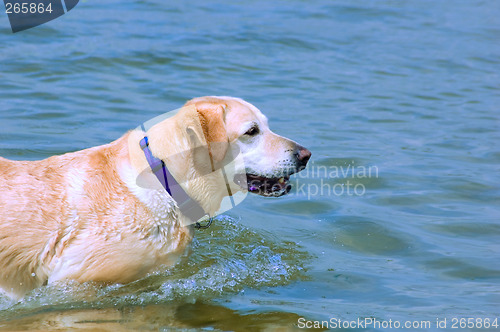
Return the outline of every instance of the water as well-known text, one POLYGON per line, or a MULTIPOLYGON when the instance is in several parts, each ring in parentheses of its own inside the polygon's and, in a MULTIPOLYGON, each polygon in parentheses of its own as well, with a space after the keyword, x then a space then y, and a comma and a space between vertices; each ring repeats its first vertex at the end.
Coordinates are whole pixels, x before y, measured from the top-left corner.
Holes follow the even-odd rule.
MULTIPOLYGON (((195 2, 133 1, 82 2, 68 14, 48 24, 17 34, 10 33, 6 15, 0 20, 0 155, 14 159, 37 159, 107 143, 152 117, 177 108, 192 97, 212 94, 242 97, 259 107, 269 117, 272 130, 300 142, 314 153, 308 169, 295 179, 291 196, 272 199, 252 196, 217 220, 209 230, 198 232, 190 254, 171 270, 155 274, 128 285, 60 284, 35 290, 18 303, 0 297, 0 329, 100 328, 105 330, 176 329, 256 330, 293 327, 301 317, 311 320, 374 318, 384 321, 432 321, 434 331, 436 319, 448 318, 448 329, 454 317, 497 318, 500 301, 500 233, 499 128, 500 4, 495 0, 478 2, 392 1, 329 2, 292 0, 267 2, 195 2)), ((366 330, 383 330, 369 325, 366 330)))

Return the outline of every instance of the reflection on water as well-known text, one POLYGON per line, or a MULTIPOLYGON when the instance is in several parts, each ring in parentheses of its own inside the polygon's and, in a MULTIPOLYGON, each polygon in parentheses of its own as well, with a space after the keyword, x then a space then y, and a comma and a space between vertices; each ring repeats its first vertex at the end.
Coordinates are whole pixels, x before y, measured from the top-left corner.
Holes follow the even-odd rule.
POLYGON ((278 331, 301 330, 293 327, 300 317, 296 314, 280 312, 247 313, 241 314, 224 306, 199 302, 178 304, 169 303, 141 306, 103 307, 98 311, 91 309, 68 309, 64 310, 51 308, 14 320, 0 323, 0 331, 24 330, 28 331, 54 329, 77 329, 107 331, 156 330, 183 331, 187 329, 198 329, 207 328, 225 331, 254 331, 261 330, 278 331))

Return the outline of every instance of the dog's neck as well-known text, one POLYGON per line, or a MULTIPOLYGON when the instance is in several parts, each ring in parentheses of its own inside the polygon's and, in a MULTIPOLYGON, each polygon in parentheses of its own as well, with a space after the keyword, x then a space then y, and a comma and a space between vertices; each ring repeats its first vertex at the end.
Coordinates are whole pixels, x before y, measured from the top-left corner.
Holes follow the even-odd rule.
MULTIPOLYGON (((219 209, 223 196, 219 195, 221 191, 217 181, 213 181, 214 174, 211 175, 199 176, 191 165, 193 157, 192 152, 187 146, 190 144, 181 137, 158 140, 158 132, 152 129, 148 131, 151 151, 157 158, 159 147, 163 153, 163 160, 167 166, 171 174, 182 183, 186 193, 200 205, 207 214, 214 216, 215 212, 219 209), (170 152, 168 155, 166 151, 170 152)), ((130 162, 135 172, 139 183, 144 187, 150 190, 161 191, 165 191, 156 178, 152 171, 143 151, 140 146, 140 141, 145 137, 146 133, 140 130, 129 131, 128 143, 130 162)), ((165 138, 168 128, 161 128, 165 138)), ((155 129, 159 131, 160 127, 155 129)))

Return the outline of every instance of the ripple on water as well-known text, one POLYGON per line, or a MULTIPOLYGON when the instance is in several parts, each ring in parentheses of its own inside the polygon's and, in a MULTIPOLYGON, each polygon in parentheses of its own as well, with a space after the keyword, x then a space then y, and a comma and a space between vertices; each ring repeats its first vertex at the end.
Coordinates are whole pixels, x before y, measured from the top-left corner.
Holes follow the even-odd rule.
POLYGON ((432 231, 446 235, 458 236, 462 236, 467 238, 472 237, 476 237, 480 238, 487 237, 498 237, 500 234, 500 225, 496 223, 484 222, 473 220, 475 221, 463 222, 449 222, 442 224, 432 224, 425 227, 432 231))
POLYGON ((404 255, 410 252, 412 246, 410 241, 406 240, 406 236, 384 226, 379 221, 360 217, 350 216, 337 217, 334 222, 334 226, 331 231, 327 230, 318 236, 336 247, 340 247, 343 250, 350 250, 361 253, 365 255, 378 255, 382 256, 391 255, 404 255))
POLYGON ((432 269, 445 276, 450 277, 471 280, 482 279, 480 280, 495 279, 500 279, 500 269, 488 268, 475 265, 456 258, 448 257, 442 257, 426 261, 424 267, 432 269))
POLYGON ((298 199, 291 201, 279 201, 268 207, 263 207, 264 210, 273 211, 273 213, 279 213, 283 215, 290 215, 291 212, 295 215, 308 216, 313 216, 330 215, 336 210, 340 209, 340 204, 335 202, 330 199, 325 199, 321 200, 318 198, 313 199, 315 200, 298 199))

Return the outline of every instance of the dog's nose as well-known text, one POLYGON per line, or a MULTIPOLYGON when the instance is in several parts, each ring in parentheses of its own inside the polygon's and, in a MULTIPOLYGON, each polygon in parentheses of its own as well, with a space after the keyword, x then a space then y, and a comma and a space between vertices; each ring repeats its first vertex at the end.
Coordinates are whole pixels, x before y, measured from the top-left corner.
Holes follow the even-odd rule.
POLYGON ((299 166, 301 167, 305 167, 307 163, 311 156, 311 152, 309 150, 302 146, 298 145, 295 154, 299 162, 299 166))

